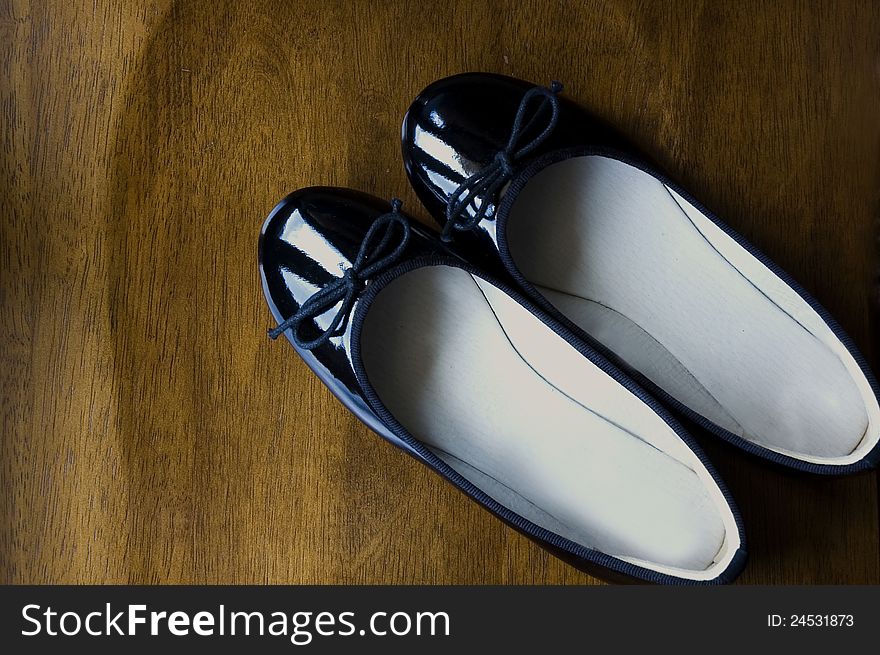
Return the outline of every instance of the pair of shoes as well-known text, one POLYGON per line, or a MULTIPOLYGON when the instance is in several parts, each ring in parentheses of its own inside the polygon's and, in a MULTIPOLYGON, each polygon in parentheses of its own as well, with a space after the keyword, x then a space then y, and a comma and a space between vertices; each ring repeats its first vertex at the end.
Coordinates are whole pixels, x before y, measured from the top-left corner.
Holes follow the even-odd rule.
POLYGON ((560 85, 543 88, 510 78, 473 73, 440 80, 420 93, 403 121, 403 159, 413 188, 442 229, 434 233, 403 214, 398 199, 390 204, 354 190, 314 187, 292 193, 271 212, 260 235, 260 268, 265 296, 277 324, 269 336, 285 335, 302 358, 343 404, 369 427, 423 463, 514 528, 578 568, 607 579, 677 584, 728 583, 741 573, 747 559, 743 523, 733 500, 705 455, 670 412, 675 411, 745 451, 787 467, 826 475, 869 470, 880 458, 880 409, 877 384, 851 341, 821 306, 774 264, 700 204, 608 126, 559 96, 560 85))

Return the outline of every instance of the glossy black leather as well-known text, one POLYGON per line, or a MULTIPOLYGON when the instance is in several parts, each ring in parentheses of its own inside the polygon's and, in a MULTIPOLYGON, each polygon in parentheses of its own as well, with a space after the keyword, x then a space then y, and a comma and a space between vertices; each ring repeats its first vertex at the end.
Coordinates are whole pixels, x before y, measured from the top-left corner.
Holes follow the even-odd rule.
MULTIPOLYGON (((505 147, 522 97, 534 84, 508 77, 484 73, 465 73, 437 81, 426 88, 414 101, 407 112, 402 125, 402 145, 404 164, 412 185, 421 201, 440 225, 444 225, 447 200, 458 185, 467 177, 489 165, 497 152, 505 147)), ((522 160, 513 164, 519 170, 538 157, 561 148, 592 145, 628 152, 633 151, 633 146, 610 126, 567 99, 564 94, 559 97, 560 109, 558 123, 548 139, 522 160)), ((454 231, 455 241, 469 259, 499 274, 502 268, 498 259, 493 209, 474 231, 454 231)))
MULTIPOLYGON (((259 240, 259 265, 265 297, 275 319, 278 323, 294 314, 306 299, 350 267, 369 227, 377 217, 390 211, 390 204, 370 195, 347 189, 327 187, 310 187, 291 193, 274 208, 264 223, 259 240)), ((399 446, 409 450, 384 424, 369 407, 353 369, 348 332, 312 350, 300 349, 289 337, 289 331, 285 335, 299 355, 340 401, 372 429, 399 446)), ((413 232, 404 257, 411 258, 449 251, 427 230, 412 221, 413 232)), ((314 336, 319 333, 313 324, 314 336)), ((358 309, 355 303, 352 314, 358 309)))

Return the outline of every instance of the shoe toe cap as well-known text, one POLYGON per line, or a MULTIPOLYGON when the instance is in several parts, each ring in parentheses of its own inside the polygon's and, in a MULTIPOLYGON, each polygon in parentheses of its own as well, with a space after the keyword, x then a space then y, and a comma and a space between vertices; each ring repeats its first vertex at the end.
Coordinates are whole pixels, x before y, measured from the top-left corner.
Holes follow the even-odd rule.
POLYGON ((266 299, 276 318, 289 316, 311 295, 351 265, 366 231, 374 218, 388 210, 388 206, 376 198, 350 190, 327 187, 311 187, 296 191, 285 198, 274 208, 265 221, 260 232, 258 260, 266 299))

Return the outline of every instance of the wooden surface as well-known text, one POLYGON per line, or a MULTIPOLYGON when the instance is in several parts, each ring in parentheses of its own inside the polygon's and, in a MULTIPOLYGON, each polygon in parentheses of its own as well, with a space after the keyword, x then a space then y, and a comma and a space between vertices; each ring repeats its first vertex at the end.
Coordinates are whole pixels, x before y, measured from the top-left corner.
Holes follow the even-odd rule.
MULTIPOLYGON (((831 310, 877 369, 877 221, 880 197, 880 9, 876 2, 327 2, 2 2, 0 12, 2 151, 2 358, 2 520, 0 526, 0 579, 5 582, 260 583, 590 583, 596 581, 547 555, 361 426, 309 372, 287 344, 265 338, 271 319, 261 293, 255 260, 261 221, 279 198, 302 185, 335 184, 403 198, 408 209, 427 221, 403 174, 398 145, 399 122, 413 94, 438 77, 466 70, 496 71, 541 82, 562 79, 569 95, 622 128, 725 219, 786 268, 831 310)), ((752 555, 743 583, 879 583, 880 578, 877 475, 831 480, 802 477, 760 464, 706 438, 702 438, 744 511, 752 555)))

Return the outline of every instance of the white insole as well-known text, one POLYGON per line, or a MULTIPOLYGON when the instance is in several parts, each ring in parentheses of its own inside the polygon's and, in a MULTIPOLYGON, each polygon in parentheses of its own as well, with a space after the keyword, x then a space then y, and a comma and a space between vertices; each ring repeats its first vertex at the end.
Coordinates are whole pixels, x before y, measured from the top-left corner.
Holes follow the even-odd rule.
POLYGON ((865 378, 847 350, 810 306, 770 271, 680 196, 643 171, 611 158, 587 155, 555 163, 531 178, 512 206, 507 229, 508 248, 517 267, 562 313, 679 401, 727 430, 766 447, 811 461, 841 463, 858 460, 877 442, 880 410, 865 378))
POLYGON ((587 547, 656 566, 699 572, 708 577, 728 560, 737 545, 736 528, 729 510, 713 480, 675 432, 642 402, 500 290, 458 268, 439 266, 416 269, 394 280, 376 296, 365 318, 360 342, 366 374, 382 402, 411 434, 423 441, 463 475, 501 503, 535 523, 587 547))

